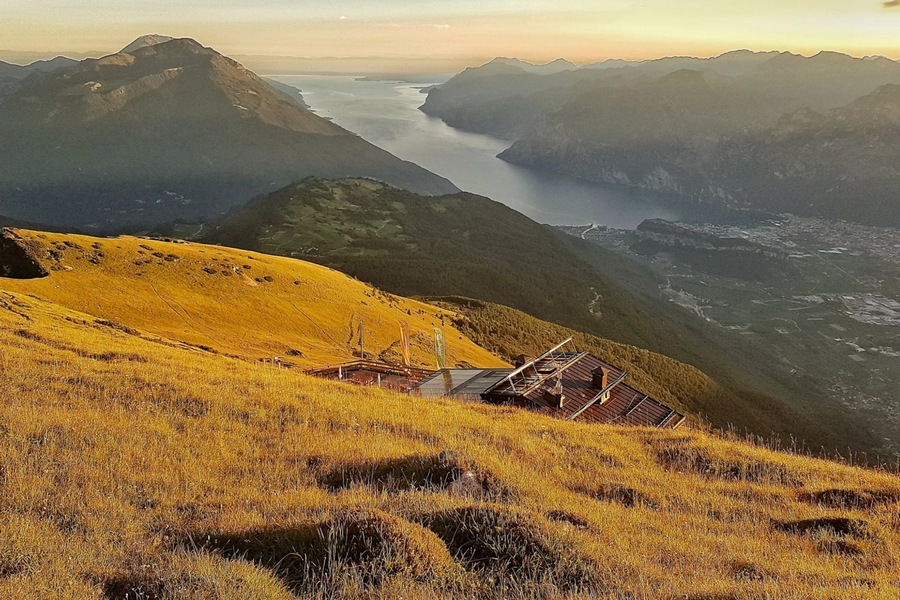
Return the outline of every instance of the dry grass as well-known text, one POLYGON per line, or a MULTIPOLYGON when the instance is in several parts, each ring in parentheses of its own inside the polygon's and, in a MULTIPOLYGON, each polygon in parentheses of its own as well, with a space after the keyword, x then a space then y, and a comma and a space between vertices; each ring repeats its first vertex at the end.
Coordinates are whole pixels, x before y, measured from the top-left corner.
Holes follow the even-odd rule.
MULTIPOLYGON (((439 400, 423 400, 311 379, 298 372, 152 340, 150 333, 96 324, 95 317, 18 293, 0 292, 0 529, 0 598, 431 598, 435 597, 588 598, 897 598, 900 593, 900 479, 892 475, 769 451, 689 430, 670 432, 581 425, 544 419, 527 412, 439 400)), ((140 327, 123 315, 109 315, 127 327, 140 327)))
POLYGON ((412 360, 418 364, 434 366, 432 328, 443 327, 447 341, 448 363, 453 365, 463 361, 488 367, 505 364, 461 334, 450 324, 456 314, 422 303, 388 294, 332 270, 311 263, 216 246, 125 237, 108 239, 17 230, 17 234, 32 245, 51 277, 26 280, 0 279, 0 289, 33 295, 102 320, 113 327, 119 324, 199 349, 254 360, 270 360, 277 356, 283 364, 310 367, 353 359, 359 347, 355 328, 360 319, 365 323, 365 353, 399 360, 399 319, 407 320, 412 332, 412 360))
MULTIPOLYGON (((24 281, 0 280, 0 514, 0 598, 401 598, 897 598, 900 594, 900 477, 777 452, 684 429, 676 432, 579 425, 542 418, 525 411, 442 400, 426 400, 317 380, 258 359, 295 348, 297 365, 349 358, 347 312, 365 317, 372 347, 390 347, 399 316, 421 331, 449 316, 436 308, 385 295, 322 267, 223 249, 125 238, 109 240, 23 233, 40 242, 50 261, 50 278, 24 281)), ((467 340, 449 337, 452 359, 497 365, 497 360, 467 340)), ((428 343, 415 350, 424 363, 428 343)))

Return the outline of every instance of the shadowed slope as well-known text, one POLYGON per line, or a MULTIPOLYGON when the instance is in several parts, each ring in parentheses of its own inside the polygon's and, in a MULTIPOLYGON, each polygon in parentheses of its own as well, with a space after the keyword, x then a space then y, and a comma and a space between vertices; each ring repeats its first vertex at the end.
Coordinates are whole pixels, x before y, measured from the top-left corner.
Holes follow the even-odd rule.
POLYGON ((177 39, 97 59, 89 59, 65 69, 26 79, 0 99, 0 215, 43 223, 114 230, 187 218, 215 216, 246 198, 310 175, 372 177, 428 194, 458 191, 450 182, 413 164, 401 160, 311 112, 234 61, 190 39, 177 39))

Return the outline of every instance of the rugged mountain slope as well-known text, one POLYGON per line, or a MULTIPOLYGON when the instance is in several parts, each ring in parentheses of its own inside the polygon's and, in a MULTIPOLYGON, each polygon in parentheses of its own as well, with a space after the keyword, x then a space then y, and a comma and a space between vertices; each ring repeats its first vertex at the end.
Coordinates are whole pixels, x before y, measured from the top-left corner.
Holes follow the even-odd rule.
POLYGON ((0 98, 4 94, 26 76, 25 67, 0 61, 0 98))
POLYGON ((497 57, 491 61, 491 63, 508 65, 516 67, 526 72, 531 73, 545 75, 551 75, 561 72, 574 70, 578 68, 575 64, 567 60, 561 58, 544 64, 535 64, 515 58, 503 57, 497 57))
POLYGON ((48 224, 114 229, 178 219, 215 216, 246 197, 312 174, 332 176, 368 176, 425 193, 444 193, 456 190, 448 181, 381 150, 302 107, 235 62, 189 39, 178 39, 102 58, 83 61, 74 67, 27 79, 0 103, 0 214, 48 224))
POLYGON ((840 108, 820 113, 807 108, 792 112, 770 126, 740 129, 740 124, 765 122, 751 119, 752 105, 724 101, 727 97, 696 85, 693 93, 680 102, 678 93, 648 94, 622 94, 582 96, 500 155, 504 160, 592 179, 675 193, 694 201, 829 217, 879 225, 900 226, 900 202, 895 195, 900 176, 900 85, 887 85, 840 108))
POLYGON ((881 57, 861 59, 827 51, 808 58, 788 53, 768 54, 733 52, 713 59, 673 58, 608 68, 584 68, 551 76, 532 75, 513 65, 492 63, 463 73, 430 91, 423 110, 455 126, 517 140, 500 157, 513 163, 599 181, 633 186, 679 196, 682 201, 722 206, 750 207, 900 226, 900 207, 891 192, 898 182, 896 124, 889 115, 897 108, 891 91, 900 81, 900 63, 881 57))
POLYGON ((580 81, 600 81, 622 77, 621 73, 611 70, 587 70, 565 71, 547 75, 525 71, 520 65, 497 59, 477 68, 469 68, 443 84, 429 89, 425 102, 420 108, 426 114, 440 118, 450 126, 513 140, 526 132, 545 117, 571 100, 580 81))
POLYGON ((451 322, 457 315, 425 304, 387 294, 334 271, 306 262, 217 247, 126 237, 108 239, 17 230, 6 232, 3 239, 23 246, 49 277, 21 279, 0 278, 0 289, 24 295, 29 294, 90 316, 91 326, 126 332, 211 355, 222 354, 254 361, 279 359, 281 364, 310 367, 353 359, 359 353, 358 322, 364 322, 365 352, 375 357, 399 359, 399 319, 407 320, 413 333, 412 352, 416 364, 433 365, 433 327, 445 327, 449 365, 461 362, 489 366, 505 364, 454 329, 451 322))
MULTIPOLYGON (((721 428, 733 424, 767 436, 773 429, 784 436, 797 435, 815 444, 831 448, 851 446, 871 450, 879 445, 867 427, 845 409, 823 405, 814 379, 799 380, 772 365, 770 356, 742 342, 730 340, 713 327, 687 317, 680 309, 661 299, 654 275, 603 249, 534 222, 496 202, 467 193, 429 199, 366 181, 307 181, 258 198, 230 214, 204 240, 324 263, 395 293, 434 296, 460 295, 509 306, 546 320, 670 356, 703 370, 730 394, 720 397, 718 411, 702 409, 721 428), (740 402, 744 407, 730 410, 731 402, 740 402)), ((179 228, 178 236, 196 232, 196 226, 179 228)), ((709 406, 698 396, 692 407, 709 406)))
POLYGON ((557 320, 573 319, 585 327, 596 321, 586 309, 595 296, 590 289, 603 283, 589 265, 573 259, 568 238, 549 227, 541 226, 499 203, 469 194, 428 198, 365 180, 311 180, 262 196, 241 207, 210 229, 203 241, 307 259, 326 264, 399 293, 443 295, 460 294, 520 307, 529 312, 557 320), (520 264, 524 256, 532 257, 527 269, 520 264))
POLYGON ((581 94, 499 155, 503 160, 591 179, 686 194, 704 185, 704 173, 696 169, 714 154, 719 140, 728 135, 735 134, 750 123, 760 123, 766 119, 766 111, 756 95, 737 91, 720 77, 691 70, 680 70, 658 79, 626 86, 604 86, 581 94))
POLYGON ((68 68, 79 62, 65 57, 59 56, 49 60, 39 60, 24 66, 0 61, 0 96, 10 93, 11 89, 19 84, 22 80, 35 73, 46 73, 68 68))
POLYGON ((123 48, 119 53, 129 54, 146 47, 153 46, 174 40, 175 38, 169 36, 157 34, 150 34, 141 36, 123 48))
POLYGON ((756 132, 750 132, 722 141, 713 160, 698 167, 708 174, 713 184, 723 190, 736 203, 800 214, 813 214, 876 225, 900 227, 900 198, 896 195, 900 176, 900 85, 886 85, 844 107, 822 113, 804 110, 786 115, 772 128, 756 132))
POLYGON ((891 599, 900 593, 898 576, 900 480, 897 476, 774 452, 690 430, 666 432, 573 424, 541 418, 524 411, 419 399, 311 379, 293 371, 157 343, 96 323, 96 318, 19 292, 1 291, 0 302, 0 462, 4 467, 0 498, 0 597, 99 600, 115 598, 216 598, 220 599, 361 598, 726 598, 891 599))
POLYGON ((36 61, 27 65, 20 65, 12 64, 0 61, 0 78, 5 78, 22 79, 34 73, 45 73, 67 68, 76 65, 78 61, 62 56, 58 56, 52 59, 36 61))

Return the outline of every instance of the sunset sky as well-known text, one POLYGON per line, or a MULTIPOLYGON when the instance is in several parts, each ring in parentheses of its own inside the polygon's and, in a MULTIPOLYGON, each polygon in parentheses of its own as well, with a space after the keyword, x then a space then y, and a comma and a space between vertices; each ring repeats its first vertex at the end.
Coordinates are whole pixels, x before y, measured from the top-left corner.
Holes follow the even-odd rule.
POLYGON ((707 0, 305 0, 195 0, 189 3, 161 0, 0 0, 0 57, 11 52, 112 52, 143 33, 155 32, 181 37, 192 37, 227 54, 315 57, 404 57, 436 59, 511 56, 544 62, 561 56, 581 63, 612 57, 636 59, 675 54, 712 55, 736 48, 788 50, 808 54, 827 48, 856 55, 881 54, 900 59, 900 7, 888 8, 878 0, 765 0, 746 2, 722 2, 707 0))

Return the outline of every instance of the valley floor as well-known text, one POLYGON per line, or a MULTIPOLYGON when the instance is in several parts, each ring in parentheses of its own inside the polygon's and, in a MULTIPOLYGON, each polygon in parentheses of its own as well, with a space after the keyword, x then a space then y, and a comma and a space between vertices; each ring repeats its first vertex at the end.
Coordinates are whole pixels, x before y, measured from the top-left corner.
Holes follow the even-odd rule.
POLYGON ((881 439, 880 455, 900 460, 900 370, 898 366, 900 350, 900 231, 812 218, 786 216, 782 221, 747 226, 683 225, 688 230, 721 238, 742 238, 780 254, 783 258, 759 255, 738 257, 725 251, 660 245, 642 240, 639 232, 584 226, 564 228, 568 232, 650 265, 662 280, 660 294, 703 319, 720 326, 723 331, 765 348, 773 357, 773 365, 787 374, 812 380, 830 402, 842 404, 865 418, 881 439))

